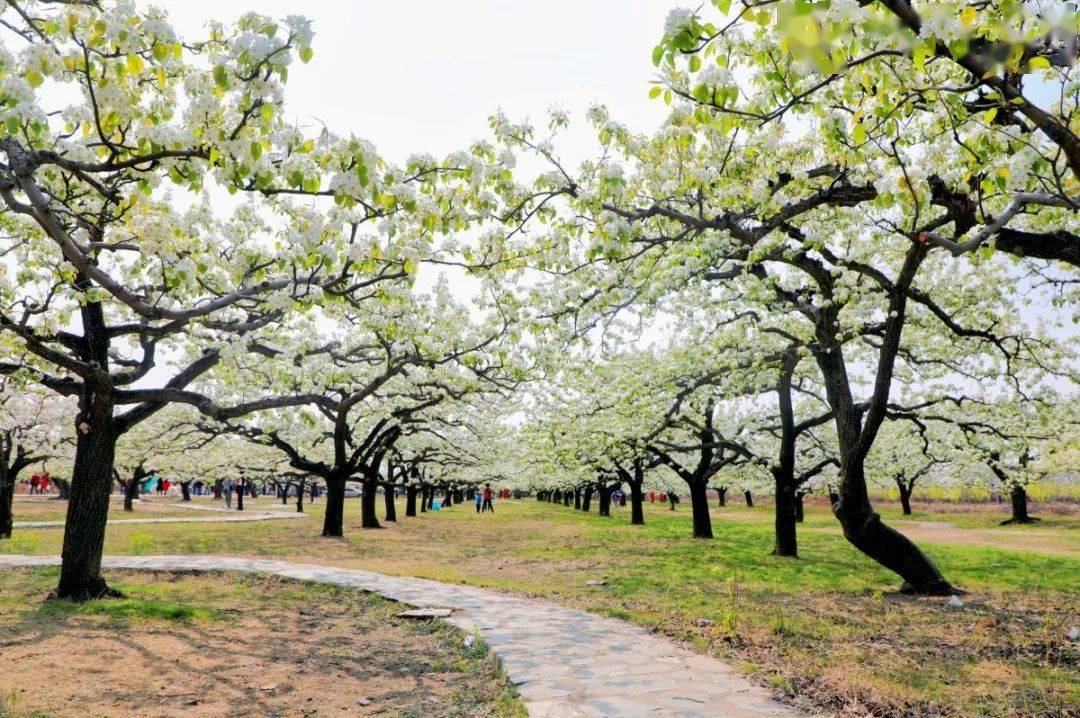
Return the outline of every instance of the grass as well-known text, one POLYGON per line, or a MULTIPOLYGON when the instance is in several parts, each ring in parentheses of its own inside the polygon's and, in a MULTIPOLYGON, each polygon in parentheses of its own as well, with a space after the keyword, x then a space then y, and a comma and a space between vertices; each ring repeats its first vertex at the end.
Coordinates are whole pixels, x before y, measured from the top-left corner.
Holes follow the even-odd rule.
MULTIPOLYGON (((1030 526, 998 528, 1002 515, 981 507, 916 506, 918 514, 901 523, 898 506, 882 506, 882 513, 900 528, 914 532, 922 521, 948 527, 925 532, 919 542, 951 581, 969 591, 959 609, 942 601, 895 594, 899 579, 849 547, 824 506, 808 505, 806 524, 800 528, 800 560, 772 557, 771 506, 746 507, 734 504, 715 512, 713 541, 692 540, 688 506, 672 513, 659 505, 646 507, 646 527, 630 527, 626 510, 606 519, 532 501, 498 503, 495 516, 477 517, 469 505, 405 520, 380 531, 360 531, 358 501, 347 504, 345 540, 320 538, 322 502, 315 504, 309 521, 225 524, 109 526, 106 543, 107 553, 213 553, 270 557, 357 567, 488 587, 542 597, 648 626, 726 659, 792 700, 834 709, 860 706, 864 714, 1002 717, 1076 715, 1080 699, 1080 646, 1064 637, 1070 626, 1079 625, 1080 516, 1043 513, 1046 521, 1030 526), (588 578, 606 578, 604 586, 586 586, 588 578)), ((0 542, 0 552, 58 553, 62 533, 53 529, 35 531, 36 545, 0 542)))

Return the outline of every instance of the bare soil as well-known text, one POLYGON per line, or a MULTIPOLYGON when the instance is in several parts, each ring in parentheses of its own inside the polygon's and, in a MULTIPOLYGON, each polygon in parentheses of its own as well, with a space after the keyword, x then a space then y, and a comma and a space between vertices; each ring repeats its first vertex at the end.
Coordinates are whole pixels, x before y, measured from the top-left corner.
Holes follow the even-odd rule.
POLYGON ((462 635, 444 624, 395 618, 402 606, 356 591, 263 577, 187 576, 172 574, 112 573, 110 582, 124 590, 131 600, 95 602, 81 606, 42 601, 55 580, 44 571, 0 575, 0 650, 6 670, 0 674, 0 716, 195 716, 475 716, 516 715, 520 706, 486 654, 465 648, 462 635))

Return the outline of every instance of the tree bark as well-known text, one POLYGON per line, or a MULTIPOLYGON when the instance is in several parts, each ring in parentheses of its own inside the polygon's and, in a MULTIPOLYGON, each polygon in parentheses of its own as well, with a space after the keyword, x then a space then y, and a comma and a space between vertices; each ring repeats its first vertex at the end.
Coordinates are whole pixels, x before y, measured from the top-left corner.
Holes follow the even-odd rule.
POLYGON ((0 456, 0 538, 11 538, 13 527, 13 501, 15 478, 9 470, 7 450, 0 456))
POLYGON ((395 493, 393 487, 390 485, 383 485, 384 497, 384 503, 385 521, 390 522, 396 522, 396 512, 395 493))
POLYGON ((237 511, 244 511, 244 503, 243 505, 244 496, 247 490, 247 486, 246 481, 235 488, 236 497, 237 499, 237 511))
POLYGON ((1001 525, 1020 524, 1026 524, 1035 522, 1041 520, 1030 516, 1028 510, 1028 500, 1026 490, 1024 487, 1018 484, 1013 484, 1010 489, 1011 511, 1011 518, 1005 521, 1001 522, 1001 525))
POLYGON ((590 512, 593 493, 595 489, 591 486, 587 486, 583 492, 581 510, 586 513, 590 512))
POLYGON ((606 486, 601 486, 599 489, 599 508, 598 515, 604 517, 610 517, 610 501, 612 490, 606 486))
POLYGON ((406 487, 406 502, 405 517, 417 517, 417 507, 416 505, 417 491, 416 487, 410 485, 406 487))
POLYGON ((753 502, 752 495, 750 490, 744 490, 744 496, 747 507, 753 507, 753 502))
POLYGON ((796 523, 800 523, 804 522, 805 513, 804 506, 804 494, 800 492, 796 492, 795 497, 795 502, 794 506, 795 510, 795 519, 796 523))
POLYGON ((574 488, 574 506, 575 510, 581 510, 581 488, 574 488))
POLYGON ((187 502, 191 502, 190 486, 191 482, 189 481, 185 481, 180 483, 182 494, 182 501, 187 502))
POLYGON ((343 519, 345 495, 345 478, 334 476, 324 477, 327 485, 325 515, 322 536, 327 537, 343 537, 343 519))
MULTIPOLYGON (((713 539, 706 484, 703 481, 688 482, 693 520, 693 536, 696 538, 713 539)), ((671 500, 672 493, 668 499, 671 500)))
POLYGON ((775 492, 775 538, 773 555, 788 557, 797 557, 796 513, 796 503, 794 478, 778 467, 773 468, 775 492))
POLYGON ((56 598, 68 598, 77 602, 121 594, 108 587, 101 575, 101 565, 108 511, 117 436, 114 422, 112 401, 108 393, 88 383, 80 398, 80 409, 76 419, 76 452, 65 524, 60 577, 56 593, 56 598))
POLYGON ((298 484, 298 491, 296 505, 296 513, 303 513, 304 511, 303 505, 305 489, 305 481, 301 480, 298 484))
POLYGON ((861 462, 842 463, 839 501, 836 505, 835 510, 847 540, 869 557, 903 577, 902 592, 926 595, 950 595, 956 592, 930 559, 912 542, 900 533, 884 524, 878 514, 873 511, 867 492, 863 467, 861 462))
POLYGON ((897 477, 896 481, 899 492, 903 515, 911 515, 912 511, 910 501, 912 491, 903 479, 897 477))
POLYGON ((631 525, 644 525, 643 504, 644 499, 642 489, 642 485, 640 481, 630 481, 631 514, 631 525))
POLYGON ((727 487, 721 487, 716 489, 718 496, 718 507, 726 507, 726 494, 728 490, 727 487))
POLYGON ((378 484, 377 479, 371 478, 365 478, 362 483, 361 510, 361 527, 367 529, 377 529, 382 527, 376 516, 377 494, 377 490, 378 484))

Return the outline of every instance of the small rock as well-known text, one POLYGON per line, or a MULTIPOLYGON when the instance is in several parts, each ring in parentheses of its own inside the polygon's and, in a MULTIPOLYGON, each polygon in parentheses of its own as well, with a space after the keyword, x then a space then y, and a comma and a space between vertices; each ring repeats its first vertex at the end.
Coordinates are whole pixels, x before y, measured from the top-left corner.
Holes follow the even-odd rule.
POLYGON ((600 579, 590 579, 586 581, 586 585, 593 586, 601 586, 606 585, 606 580, 600 579))
POLYGON ((962 600, 957 597, 958 596, 953 595, 948 599, 947 604, 952 607, 962 607, 964 604, 962 600))
POLYGON ((181 704, 184 706, 194 706, 198 705, 200 701, 197 699, 190 699, 185 701, 181 704))
POLYGON ((700 617, 695 620, 696 625, 700 627, 705 627, 713 625, 715 622, 711 619, 703 617, 700 617))
POLYGON ((279 687, 279 683, 275 683, 259 687, 260 691, 270 692, 274 691, 279 687))
POLYGON ((403 618, 445 618, 451 616, 452 610, 445 608, 421 608, 402 612, 396 615, 403 618))
POLYGON ((361 697, 356 700, 358 705, 362 706, 366 706, 371 705, 372 701, 371 699, 365 697, 361 697))
POLYGON ((1072 626, 1066 633, 1066 637, 1070 640, 1076 640, 1080 639, 1080 627, 1072 626))
POLYGON ((467 635, 464 639, 465 646, 470 648, 474 645, 475 641, 474 637, 471 635, 467 635))

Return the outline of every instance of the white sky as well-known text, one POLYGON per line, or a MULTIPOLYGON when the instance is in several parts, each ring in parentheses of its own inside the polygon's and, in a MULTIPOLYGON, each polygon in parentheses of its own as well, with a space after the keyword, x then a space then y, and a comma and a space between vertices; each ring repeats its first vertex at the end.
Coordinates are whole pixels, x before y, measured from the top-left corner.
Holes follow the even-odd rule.
POLYGON ((252 9, 277 18, 300 13, 314 22, 314 59, 305 66, 296 61, 290 71, 287 93, 288 113, 302 122, 321 120, 337 133, 352 132, 375 143, 381 154, 396 163, 412 153, 426 151, 439 156, 488 134, 487 117, 499 107, 513 120, 528 116, 540 123, 551 104, 563 106, 580 129, 559 142, 560 153, 574 164, 589 155, 589 134, 582 114, 597 99, 610 106, 616 118, 641 131, 657 127, 666 111, 663 104, 646 98, 654 70, 649 55, 662 33, 663 21, 675 0, 380 0, 261 0, 157 0, 151 4, 167 8, 175 27, 187 38, 199 37, 207 19, 229 21, 252 9))

